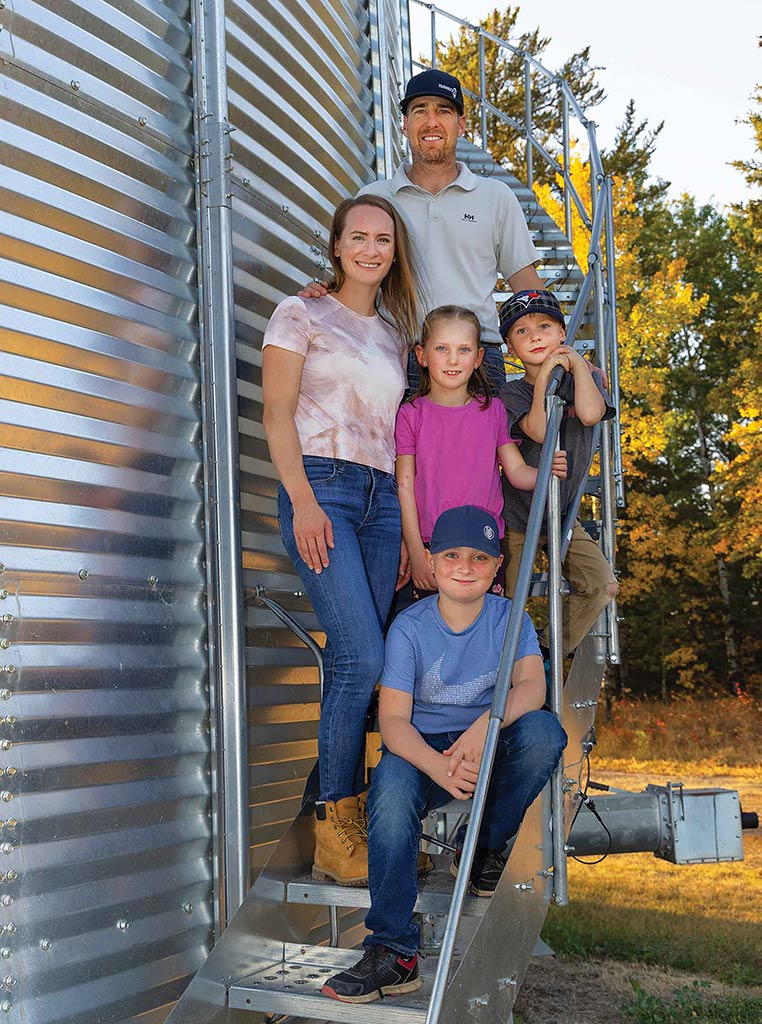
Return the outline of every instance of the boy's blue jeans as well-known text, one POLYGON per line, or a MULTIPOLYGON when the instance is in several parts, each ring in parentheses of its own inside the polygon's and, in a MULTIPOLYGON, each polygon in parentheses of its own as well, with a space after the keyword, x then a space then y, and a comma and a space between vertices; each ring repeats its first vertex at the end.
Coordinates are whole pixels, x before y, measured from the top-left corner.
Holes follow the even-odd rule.
MULTIPOLYGON (((364 922, 371 933, 365 938, 364 945, 382 944, 408 956, 414 954, 420 945, 420 927, 413 919, 413 909, 417 895, 417 856, 423 817, 452 799, 451 795, 405 759, 385 750, 375 771, 368 801, 370 910, 364 922)), ((477 847, 502 850, 509 839, 516 834, 525 813, 550 777, 566 745, 567 736, 553 714, 539 710, 527 713, 501 731, 477 847)), ((422 736, 428 744, 441 752, 457 739, 459 732, 422 736)))
POLYGON ((396 585, 401 543, 401 523, 396 481, 390 473, 342 460, 304 455, 305 470, 317 500, 332 523, 335 547, 328 552, 329 566, 316 575, 299 556, 294 537, 292 504, 282 485, 278 489, 279 526, 286 551, 294 563, 326 637, 324 656, 324 688, 318 739, 320 799, 333 801, 360 793, 364 787, 365 718, 373 691, 383 668, 384 646, 382 633, 396 585))

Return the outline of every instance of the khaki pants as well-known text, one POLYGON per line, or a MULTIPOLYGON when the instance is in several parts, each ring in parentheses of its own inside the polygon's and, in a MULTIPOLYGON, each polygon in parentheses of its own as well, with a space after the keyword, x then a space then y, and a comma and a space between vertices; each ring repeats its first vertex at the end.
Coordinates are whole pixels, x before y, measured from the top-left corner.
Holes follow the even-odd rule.
MULTIPOLYGON (((564 654, 570 654, 587 634, 601 612, 616 594, 617 584, 609 564, 597 544, 577 521, 574 526, 563 569, 564 576, 574 588, 574 592, 567 596, 564 603, 564 625, 563 648, 564 654)), ((507 529, 502 545, 506 566, 506 592, 508 597, 513 598, 525 537, 523 533, 507 529)), ((540 637, 541 643, 547 647, 547 626, 540 637)), ((547 538, 541 537, 540 544, 544 544, 547 538)))

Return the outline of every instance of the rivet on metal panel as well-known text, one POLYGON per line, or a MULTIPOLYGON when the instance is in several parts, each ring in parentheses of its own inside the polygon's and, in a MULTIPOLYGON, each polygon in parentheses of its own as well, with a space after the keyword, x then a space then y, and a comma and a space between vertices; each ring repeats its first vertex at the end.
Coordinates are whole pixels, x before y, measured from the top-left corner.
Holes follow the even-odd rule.
POLYGON ((89 576, 89 571, 84 568, 79 570, 78 576, 82 580, 86 580, 89 576))
POLYGON ((289 209, 288 205, 284 204, 281 205, 281 211, 286 214, 289 210, 289 209))
POLYGON ((147 123, 147 118, 143 115, 142 115, 138 118, 138 122, 141 127, 145 127, 147 123))
POLYGON ((71 80, 71 87, 73 91, 78 91, 80 88, 80 82, 76 80, 71 80))
POLYGON ((498 980, 498 988, 503 989, 517 986, 517 978, 515 975, 508 977, 502 978, 498 980))
POLYGON ((3 981, 3 985, 7 988, 12 988, 16 986, 17 980, 15 976, 8 975, 4 977, 3 981))
POLYGON ((242 182, 243 186, 247 188, 249 187, 251 183, 251 179, 247 177, 243 177, 242 182))
POLYGON ((45 938, 40 941, 39 945, 42 950, 46 952, 50 950, 52 946, 51 940, 45 938))
POLYGON ((126 931, 129 927, 129 922, 125 919, 119 919, 116 923, 117 929, 121 931, 126 931))
POLYGON ((13 950, 8 947, 3 947, 0 951, 0 957, 7 960, 13 958, 13 950))
POLYGON ((154 575, 149 576, 147 581, 152 588, 156 587, 158 583, 158 577, 154 575))
POLYGON ((8 591, 5 589, 0 589, 0 600, 6 599, 8 596, 8 591))
POLYGON ((13 794, 8 791, 3 791, 0 794, 0 801, 7 803, 13 801, 13 794))
MULTIPOLYGON (((6 876, 9 881, 14 881, 17 879, 18 875, 15 870, 12 869, 8 871, 6 876)), ((2 905, 10 905, 11 902, 12 904, 12 900, 9 896, 10 903, 2 905)))
POLYGON ((315 228, 313 233, 316 238, 320 238, 321 236, 321 229, 319 228, 315 228))
POLYGON ((186 915, 191 916, 193 912, 193 905, 189 902, 184 903, 182 908, 186 914, 186 915))
MULTIPOLYGON (((3 906, 8 907, 12 905, 14 901, 12 896, 6 894, 0 897, 0 902, 3 906)), ((10 879, 11 872, 6 875, 6 878, 10 879)))
POLYGON ((5 855, 9 855, 13 853, 14 848, 12 844, 7 842, 0 844, 0 853, 5 855))
POLYGON ((5 717, 5 724, 9 726, 15 725, 17 720, 15 716, 11 715, 5 717))
POLYGON ((8 922, 6 926, 6 932, 10 934, 15 934, 17 930, 17 925, 13 922, 8 922))
POLYGON ((3 638, 0 642, 0 649, 6 650, 11 647, 11 642, 8 638, 3 638))
POLYGON ((5 774, 12 777, 17 774, 17 769, 13 766, 7 766, 5 769, 5 774))
POLYGON ((8 624, 12 623, 15 617, 10 613, 5 613, 2 617, 3 623, 8 624))
POLYGON ((564 905, 564 897, 559 893, 553 893, 553 902, 557 905, 564 905))
POLYGON ((6 664, 3 668, 6 674, 10 674, 15 673, 16 669, 15 665, 11 664, 6 664))
POLYGON ((18 820, 14 818, 9 818, 6 822, 7 827, 12 828, 16 828, 18 825, 18 820))
POLYGON ((3 751, 7 751, 11 749, 13 745, 11 740, 5 739, 0 742, 0 747, 3 751))
POLYGON ((7 1013, 11 1012, 12 1008, 12 1004, 7 1000, 0 1003, 0 1011, 7 1013))

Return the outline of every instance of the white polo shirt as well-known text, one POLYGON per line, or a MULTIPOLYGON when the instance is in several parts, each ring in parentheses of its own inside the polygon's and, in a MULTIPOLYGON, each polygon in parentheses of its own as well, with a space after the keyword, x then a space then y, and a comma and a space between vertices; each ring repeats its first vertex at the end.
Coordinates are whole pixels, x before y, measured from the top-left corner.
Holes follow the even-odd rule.
POLYGON ((409 165, 400 165, 392 178, 374 182, 362 188, 358 194, 375 194, 388 199, 402 216, 411 235, 417 264, 425 294, 421 297, 426 311, 444 304, 457 304, 473 310, 478 315, 482 328, 482 341, 487 344, 501 344, 493 293, 499 272, 506 279, 525 267, 540 262, 540 256, 531 240, 521 206, 510 188, 500 180, 474 175, 466 165, 458 162, 458 178, 434 195, 412 182, 408 176, 409 165))

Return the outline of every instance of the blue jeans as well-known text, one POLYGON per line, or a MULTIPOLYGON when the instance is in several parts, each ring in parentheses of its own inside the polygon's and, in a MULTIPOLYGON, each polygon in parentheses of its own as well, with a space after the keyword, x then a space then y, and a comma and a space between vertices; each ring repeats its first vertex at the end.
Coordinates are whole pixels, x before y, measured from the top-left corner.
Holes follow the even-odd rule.
MULTIPOLYGON (((497 394, 506 382, 505 367, 502 348, 496 344, 484 345, 484 357, 482 365, 492 388, 493 394, 497 394)), ((407 395, 414 394, 418 389, 420 382, 420 367, 414 350, 409 353, 407 376, 408 380, 408 386, 407 395)))
MULTIPOLYGON (((420 945, 420 927, 412 918, 417 892, 417 855, 423 819, 430 811, 442 806, 452 799, 451 795, 405 759, 385 750, 375 771, 368 801, 370 910, 364 922, 370 933, 363 945, 383 944, 406 956, 415 953, 420 945)), ((516 834, 525 813, 551 776, 566 745, 567 737, 556 718, 549 712, 539 710, 527 713, 501 731, 478 840, 478 848, 502 850, 510 838, 516 834)), ((427 743, 441 752, 457 739, 458 732, 423 736, 427 743)))
POLYGON ((397 578, 401 538, 400 510, 395 479, 391 474, 343 460, 304 456, 305 471, 320 506, 332 522, 335 547, 329 551, 329 566, 316 575, 299 556, 293 533, 293 506, 283 486, 278 489, 279 524, 284 546, 295 565, 326 637, 324 656, 324 687, 318 742, 321 799, 333 801, 357 794, 363 790, 365 718, 371 697, 383 667, 384 646, 382 630, 388 614, 397 578))

